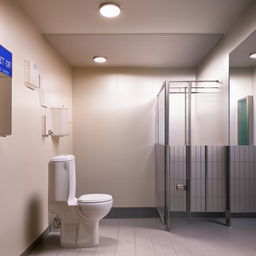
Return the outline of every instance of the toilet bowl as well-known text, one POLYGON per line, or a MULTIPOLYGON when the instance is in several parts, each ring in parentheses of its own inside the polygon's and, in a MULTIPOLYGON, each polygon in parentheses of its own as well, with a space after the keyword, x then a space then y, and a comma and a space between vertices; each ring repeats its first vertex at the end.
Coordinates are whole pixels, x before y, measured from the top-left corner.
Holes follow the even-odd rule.
POLYGON ((113 203, 112 195, 102 194, 87 194, 83 195, 78 198, 75 197, 76 186, 75 171, 75 157, 72 155, 60 155, 49 160, 49 211, 58 215, 61 220, 60 245, 63 247, 88 247, 97 246, 99 242, 99 221, 107 215, 111 208, 113 203))

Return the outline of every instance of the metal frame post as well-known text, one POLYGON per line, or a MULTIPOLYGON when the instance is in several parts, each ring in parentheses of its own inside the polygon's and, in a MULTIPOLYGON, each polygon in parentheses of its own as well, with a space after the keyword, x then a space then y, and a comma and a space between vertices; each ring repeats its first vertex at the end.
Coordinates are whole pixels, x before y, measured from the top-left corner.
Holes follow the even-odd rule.
POLYGON ((187 136, 186 137, 186 216, 187 216, 190 223, 191 218, 191 101, 192 83, 190 82, 188 82, 188 90, 186 99, 187 101, 186 105, 187 109, 186 110, 187 114, 186 127, 187 131, 186 132, 187 136))
MULTIPOLYGON (((191 86, 195 83, 221 83, 217 80, 189 80, 191 81, 185 80, 187 81, 165 81, 159 92, 165 89, 165 114, 164 112, 165 120, 165 147, 164 152, 165 156, 164 171, 165 182, 164 183, 164 191, 165 195, 164 202, 164 224, 166 225, 166 229, 170 231, 170 213, 169 215, 170 207, 170 159, 169 136, 169 94, 184 93, 185 99, 185 135, 186 157, 186 215, 189 219, 190 223, 191 213, 191 171, 192 149, 192 127, 191 123, 192 119, 192 94, 197 93, 212 93, 210 92, 201 92, 197 89, 221 89, 217 86, 212 87, 208 86, 205 87, 201 86, 191 86), (187 83, 187 86, 181 87, 171 87, 170 84, 172 83, 187 83), (170 89, 176 89, 176 91, 171 92, 170 89), (179 89, 183 89, 183 91, 177 91, 179 89)), ((230 199, 230 147, 227 145, 226 156, 226 209, 225 213, 226 219, 226 224, 231 226, 230 199)), ((206 170, 205 179, 205 210, 207 210, 207 168, 208 148, 209 147, 205 146, 205 172, 206 170)))
POLYGON ((165 193, 165 223, 167 230, 170 230, 170 218, 169 214, 170 196, 170 186, 169 163, 169 159, 170 155, 169 148, 169 84, 167 81, 165 84, 165 193))
POLYGON ((230 146, 226 146, 226 178, 225 176, 226 182, 226 205, 225 216, 226 224, 227 226, 231 226, 231 212, 230 195, 230 159, 230 146))

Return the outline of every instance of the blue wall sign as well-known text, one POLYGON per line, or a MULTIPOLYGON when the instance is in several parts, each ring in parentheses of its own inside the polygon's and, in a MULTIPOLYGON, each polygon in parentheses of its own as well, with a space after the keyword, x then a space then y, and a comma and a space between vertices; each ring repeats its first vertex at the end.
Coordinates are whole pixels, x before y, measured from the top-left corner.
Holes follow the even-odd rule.
POLYGON ((6 49, 1 45, 0 46, 0 72, 10 77, 12 77, 12 53, 6 49))

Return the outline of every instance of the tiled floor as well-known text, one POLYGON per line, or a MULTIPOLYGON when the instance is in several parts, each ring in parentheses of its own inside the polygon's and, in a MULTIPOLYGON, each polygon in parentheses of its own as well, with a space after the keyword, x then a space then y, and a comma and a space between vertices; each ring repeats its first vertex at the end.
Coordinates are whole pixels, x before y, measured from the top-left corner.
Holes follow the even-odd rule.
POLYGON ((43 243, 35 250, 29 256, 75 256, 256 256, 256 219, 233 219, 232 227, 227 227, 221 224, 219 220, 193 219, 190 225, 182 219, 176 219, 172 224, 172 232, 165 232, 159 219, 104 219, 100 225, 100 245, 94 248, 72 249, 67 249, 59 248, 59 233, 50 233, 43 243))

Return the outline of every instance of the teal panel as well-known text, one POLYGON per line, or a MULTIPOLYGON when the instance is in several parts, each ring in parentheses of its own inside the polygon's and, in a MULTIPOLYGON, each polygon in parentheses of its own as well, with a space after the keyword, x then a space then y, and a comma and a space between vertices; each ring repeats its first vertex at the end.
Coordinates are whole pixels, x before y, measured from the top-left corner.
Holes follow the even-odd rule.
POLYGON ((247 99, 242 99, 238 101, 238 145, 249 145, 249 128, 248 123, 249 125, 248 116, 247 99))

